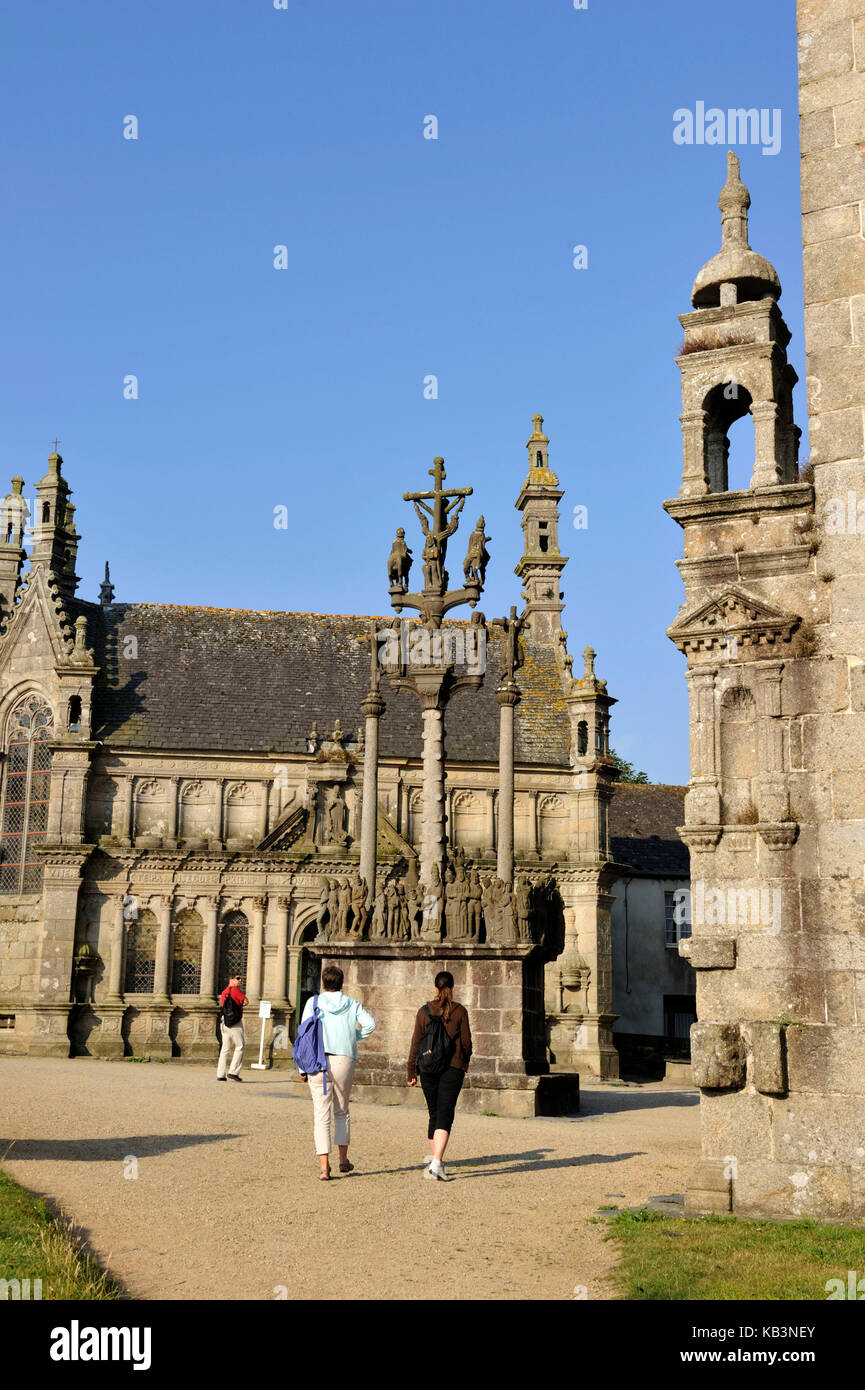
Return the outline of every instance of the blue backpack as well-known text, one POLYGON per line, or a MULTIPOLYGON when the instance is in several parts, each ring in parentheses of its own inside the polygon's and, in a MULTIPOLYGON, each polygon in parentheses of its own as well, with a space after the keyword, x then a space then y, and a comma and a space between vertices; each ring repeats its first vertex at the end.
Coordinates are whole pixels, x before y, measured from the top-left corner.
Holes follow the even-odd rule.
POLYGON ((312 1075, 320 1072, 324 1073, 323 1089, 326 1095, 326 1076, 327 1060, 324 1048, 322 1018, 322 1013, 318 1006, 319 995, 315 994, 313 1001, 313 1008, 309 1018, 300 1024, 293 1048, 293 1062, 298 1071, 305 1075, 312 1075))

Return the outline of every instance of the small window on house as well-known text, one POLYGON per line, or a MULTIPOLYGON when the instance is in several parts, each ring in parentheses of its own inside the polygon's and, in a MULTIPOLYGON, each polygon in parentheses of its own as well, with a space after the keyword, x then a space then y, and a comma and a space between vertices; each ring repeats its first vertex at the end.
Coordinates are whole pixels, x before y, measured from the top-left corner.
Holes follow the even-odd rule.
POLYGON ((664 1025, 665 1037, 668 1043, 689 1043, 691 1025, 697 1022, 696 999, 695 995, 663 995, 664 1011, 664 1025))
POLYGON ((679 941, 690 937, 692 933, 691 916, 690 892, 686 889, 666 891, 664 895, 665 903, 665 945, 670 948, 677 949, 679 941))
POLYGON ((14 1029, 15 1025, 15 1014, 0 1014, 0 1030, 7 1029, 14 1029))
POLYGON ((80 730, 82 706, 81 696, 73 696, 69 698, 68 711, 68 723, 67 727, 70 732, 77 732, 80 730))

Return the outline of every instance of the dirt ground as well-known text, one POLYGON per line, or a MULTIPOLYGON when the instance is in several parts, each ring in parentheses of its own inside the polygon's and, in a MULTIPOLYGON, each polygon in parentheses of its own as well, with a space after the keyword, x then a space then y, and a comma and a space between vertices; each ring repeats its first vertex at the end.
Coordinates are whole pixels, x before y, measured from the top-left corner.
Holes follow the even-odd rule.
POLYGON ((413 1105, 352 1104, 352 1176, 319 1183, 312 1139, 312 1105, 284 1073, 243 1071, 243 1084, 215 1082, 215 1069, 190 1065, 7 1058, 0 1060, 0 1159, 23 1186, 50 1198, 72 1218, 93 1251, 135 1299, 437 1299, 447 1285, 462 1299, 538 1299, 609 1298, 604 1278, 616 1259, 600 1225, 587 1222, 601 1205, 636 1205, 656 1195, 682 1191, 699 1149, 698 1093, 657 1086, 585 1086, 579 1117, 526 1120, 458 1113, 446 1164, 455 1181, 445 1184, 423 1180, 426 1115, 413 1105))

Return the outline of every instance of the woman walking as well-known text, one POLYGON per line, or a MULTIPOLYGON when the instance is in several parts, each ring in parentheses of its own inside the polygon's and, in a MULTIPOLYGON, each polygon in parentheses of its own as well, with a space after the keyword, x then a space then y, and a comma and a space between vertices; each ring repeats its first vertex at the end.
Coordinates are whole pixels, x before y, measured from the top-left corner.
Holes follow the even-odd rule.
POLYGON ((470 1062, 472 1042, 467 1009, 453 998, 454 980, 450 972, 442 971, 435 976, 435 998, 420 1008, 416 1017, 407 1066, 407 1078, 409 1086, 416 1086, 419 1078, 429 1111, 428 1136, 431 1142, 431 1156, 426 1160, 425 1179, 450 1181, 442 1162, 452 1129, 456 1104, 470 1062))
MULTIPOLYGON (((355 1166, 347 1160, 350 1137, 349 1099, 357 1057, 357 1041, 369 1036, 375 1029, 375 1021, 357 1000, 341 993, 344 978, 343 971, 335 965, 327 965, 322 974, 322 991, 317 997, 322 1019, 323 1044, 327 1062, 327 1070, 306 1076, 313 1101, 315 1149, 320 1161, 320 1180, 330 1180, 330 1155, 333 1137, 339 1149, 339 1170, 343 1175, 352 1172, 355 1166)), ((301 1022, 312 1016, 316 995, 307 1000, 301 1022)))

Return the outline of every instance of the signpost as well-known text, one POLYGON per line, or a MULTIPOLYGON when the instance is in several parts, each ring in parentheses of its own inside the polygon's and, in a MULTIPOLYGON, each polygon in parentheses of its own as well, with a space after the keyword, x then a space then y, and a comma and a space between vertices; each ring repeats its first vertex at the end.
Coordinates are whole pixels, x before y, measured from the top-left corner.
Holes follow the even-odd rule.
POLYGON ((258 1069, 263 1070, 267 1068, 263 1061, 265 1022, 271 1015, 271 1001, 265 1000, 261 1000, 259 1004, 259 1017, 262 1022, 260 1037, 260 1043, 259 1058, 258 1063, 251 1063, 251 1069, 258 1069))

